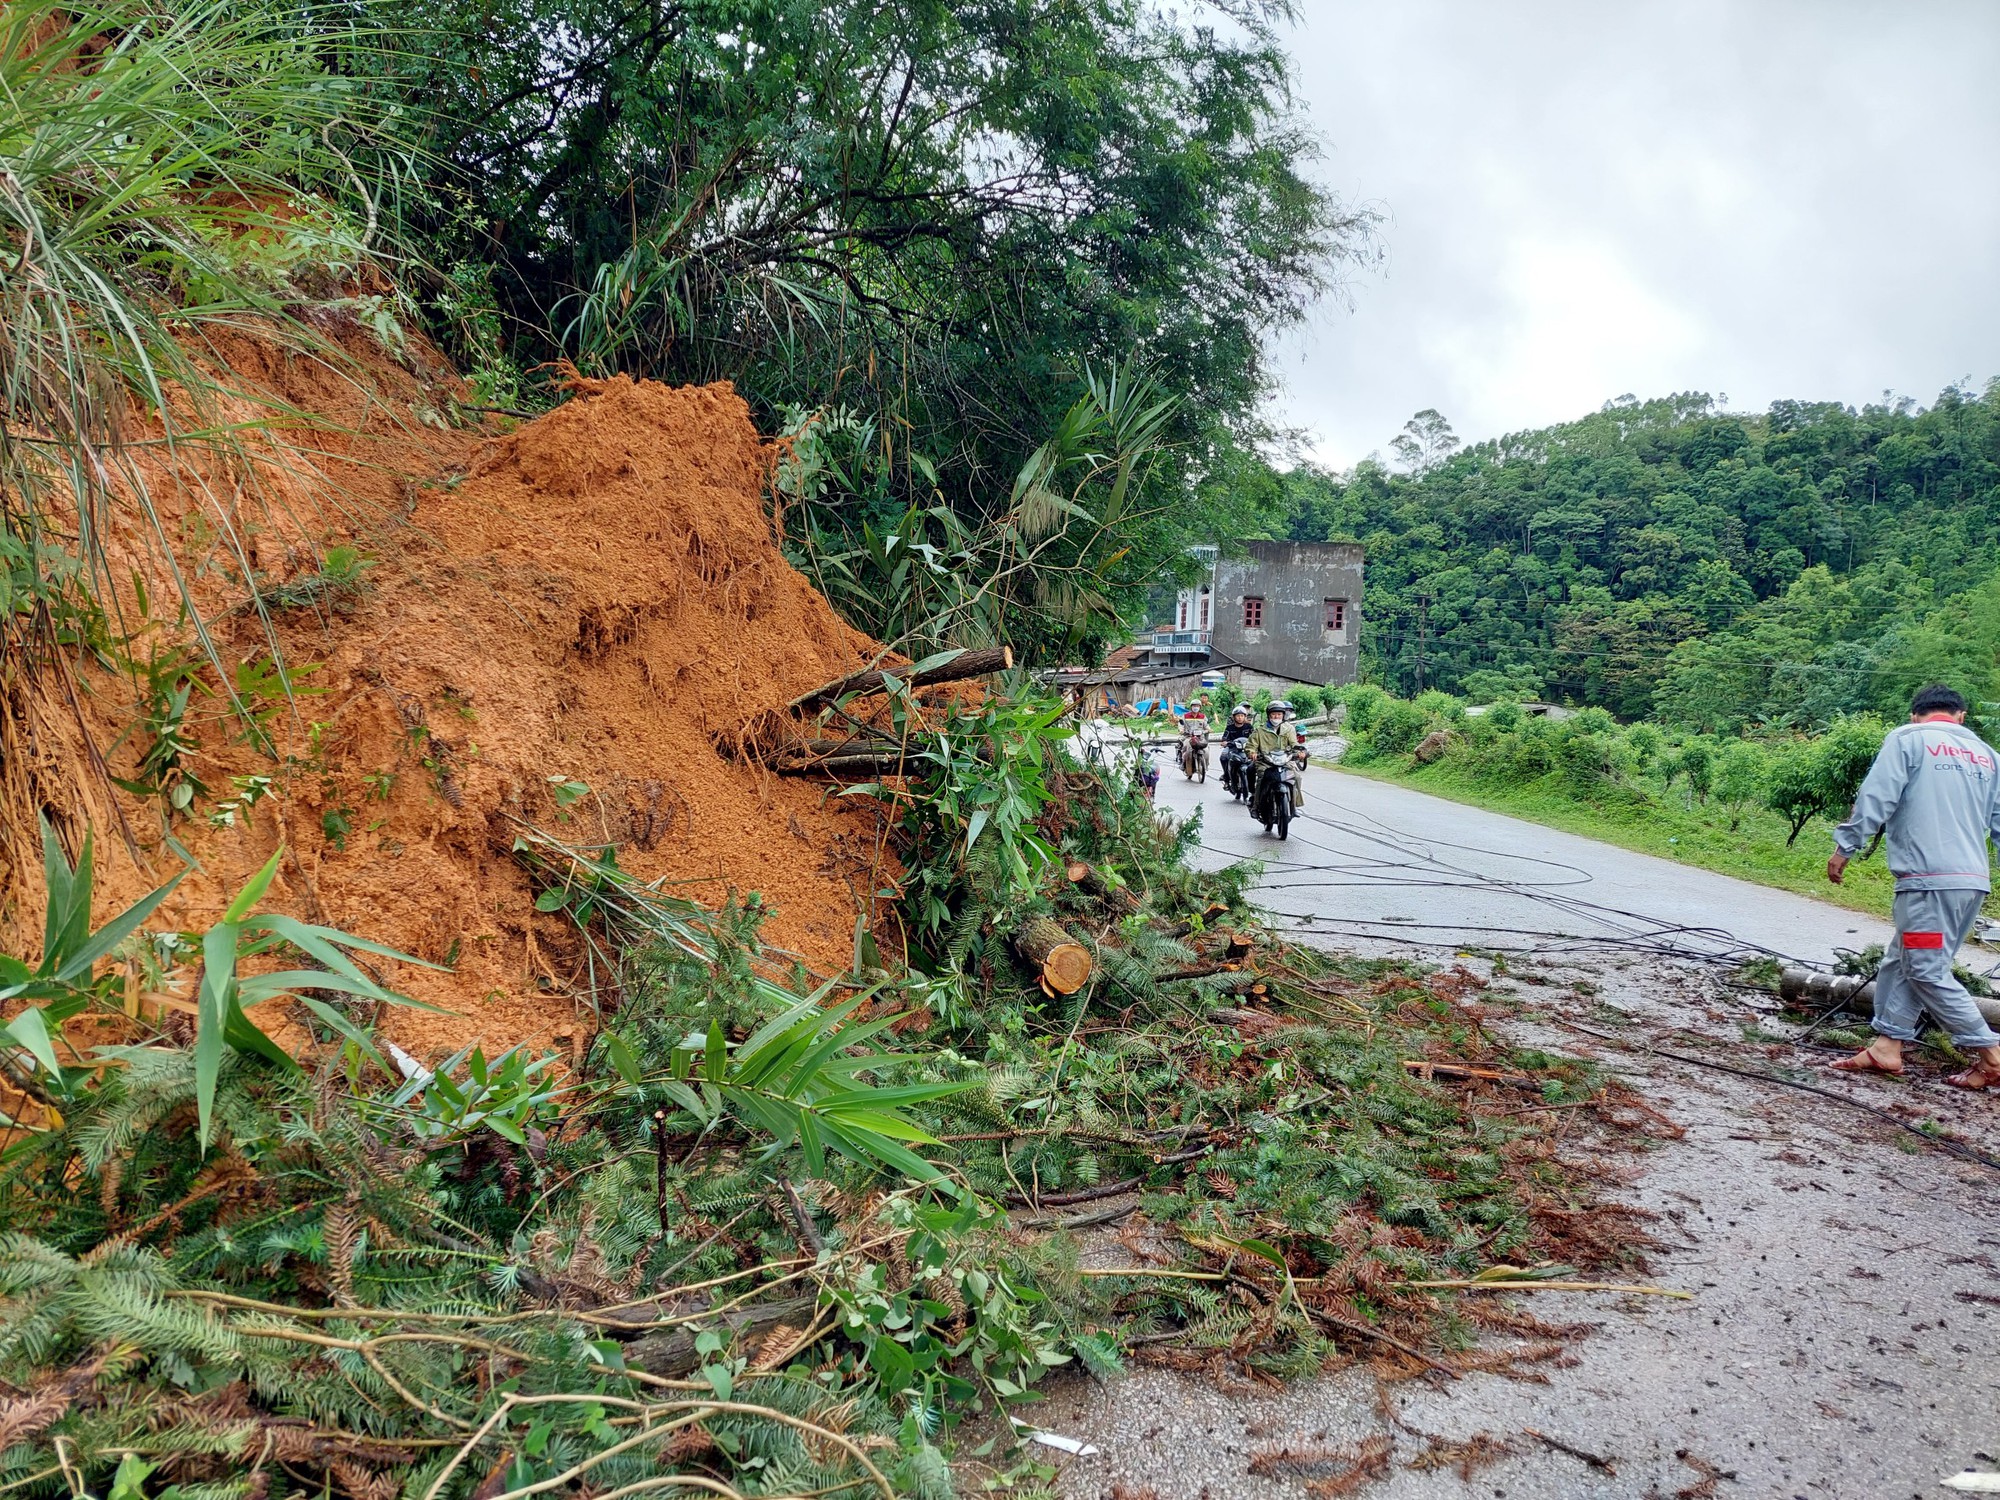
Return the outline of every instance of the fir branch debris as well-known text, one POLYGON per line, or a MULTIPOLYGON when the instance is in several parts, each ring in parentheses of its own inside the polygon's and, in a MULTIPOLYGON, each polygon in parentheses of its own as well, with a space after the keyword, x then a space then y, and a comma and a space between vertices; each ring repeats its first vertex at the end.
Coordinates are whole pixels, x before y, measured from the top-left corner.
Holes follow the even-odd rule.
MULTIPOLYGON (((712 913, 619 870, 614 854, 520 827, 515 854, 592 941, 611 980, 603 1024, 576 1060, 463 1051, 432 1066, 373 1058, 351 1027, 296 1009, 306 1067, 281 1066, 253 1045, 221 1052, 208 1111, 193 1038, 124 1008, 119 975, 93 980, 96 1067, 74 1073, 62 1107, 13 1132, 0 1185, 0 1482, 35 1496, 117 1484, 120 1467, 209 1496, 263 1495, 303 1485, 368 1499, 611 1491, 669 1471, 719 1494, 948 1494, 955 1427, 971 1415, 1014 1408, 1065 1367, 1109 1377, 1133 1358, 1251 1388, 1360 1360, 1401 1379, 1500 1368, 1533 1379, 1575 1332, 1518 1313, 1483 1290, 1630 1277, 1648 1240, 1640 1216, 1599 1199, 1611 1149, 1649 1119, 1586 1066, 1508 1047, 1492 1036, 1474 977, 1349 959, 1279 943, 1244 904, 1245 871, 1196 872, 1182 858, 1198 829, 1168 824, 1123 780, 1069 763, 1049 728, 1030 824, 1055 857, 1017 867, 977 844, 903 842, 907 891, 951 891, 952 907, 907 968, 886 962, 864 930, 848 972, 822 976, 761 941, 755 903, 712 913), (1037 921, 1087 940, 1097 961, 1075 993, 1051 993, 1010 935, 1037 921), (941 847, 951 868, 923 881, 908 860, 941 847)), ((1379 1470, 1375 1453, 1309 1454, 1312 1484, 1338 1494, 1379 1470)), ((1002 710, 991 701, 939 711, 938 733, 1002 710)))

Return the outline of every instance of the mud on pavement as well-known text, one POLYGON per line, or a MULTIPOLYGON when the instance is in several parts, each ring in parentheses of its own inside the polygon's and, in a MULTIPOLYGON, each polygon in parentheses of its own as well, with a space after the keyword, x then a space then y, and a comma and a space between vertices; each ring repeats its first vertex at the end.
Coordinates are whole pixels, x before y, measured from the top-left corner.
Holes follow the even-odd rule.
POLYGON ((1791 1042, 1768 997, 1734 987, 1713 971, 1616 956, 1512 968, 1486 995, 1519 1003, 1517 1018, 1501 1027, 1518 1043, 1594 1058, 1638 1088, 1685 1132, 1626 1158, 1634 1178, 1623 1199, 1657 1214, 1646 1282, 1694 1292, 1690 1301, 1645 1295, 1543 1293, 1506 1299, 1543 1322, 1590 1325, 1559 1359, 1501 1373, 1384 1383, 1364 1365, 1267 1395, 1227 1394, 1205 1379, 1142 1366, 1108 1386, 1074 1378, 1031 1412, 1037 1424, 1097 1448, 1082 1457, 1029 1449, 1057 1466, 1060 1493, 1082 1500, 1322 1495, 1660 1498, 1940 1496, 1943 1476, 2000 1465, 2000 1171, 1945 1154, 1886 1120, 1827 1098, 1658 1056, 1648 1045, 1804 1080, 1917 1123, 1948 1120, 1961 1140, 2000 1158, 2000 1100, 1958 1094, 1937 1082, 1934 1068, 1906 1083, 1822 1075, 1813 1067, 1834 1053, 1791 1042))

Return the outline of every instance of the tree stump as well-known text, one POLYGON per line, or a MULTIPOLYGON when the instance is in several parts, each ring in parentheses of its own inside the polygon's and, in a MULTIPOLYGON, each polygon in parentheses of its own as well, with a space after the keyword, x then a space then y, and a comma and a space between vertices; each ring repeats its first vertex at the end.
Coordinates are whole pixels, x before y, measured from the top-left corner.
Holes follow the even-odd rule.
POLYGON ((1034 971, 1050 991, 1059 994, 1073 994, 1082 989, 1092 973, 1093 961, 1089 950, 1057 923, 1047 917, 1035 917, 1026 922, 1012 934, 1013 947, 1023 962, 1034 971))

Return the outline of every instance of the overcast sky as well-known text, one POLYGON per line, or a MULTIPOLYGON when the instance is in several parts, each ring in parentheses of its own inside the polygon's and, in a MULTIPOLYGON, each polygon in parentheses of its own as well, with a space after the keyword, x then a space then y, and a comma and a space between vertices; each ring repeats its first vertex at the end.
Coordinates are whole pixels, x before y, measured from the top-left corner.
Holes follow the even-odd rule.
POLYGON ((1345 198, 1382 209, 1385 262, 1351 282, 1352 309, 1333 299, 1276 349, 1280 419, 1304 429, 1312 456, 1341 468, 1386 446, 1412 412, 1435 406, 1467 441, 1580 416, 1616 396, 1704 389, 1750 411, 1783 397, 1869 402, 1889 388, 1927 404, 1947 382, 2000 375, 2000 0, 1304 0, 1293 37, 1302 106, 1327 147, 1318 174, 1345 198))

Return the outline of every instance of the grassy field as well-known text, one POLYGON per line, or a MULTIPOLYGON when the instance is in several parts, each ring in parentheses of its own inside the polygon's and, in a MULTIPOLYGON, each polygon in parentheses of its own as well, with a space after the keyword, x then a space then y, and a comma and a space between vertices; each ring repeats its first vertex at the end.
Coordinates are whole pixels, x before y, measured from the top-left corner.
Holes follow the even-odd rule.
POLYGON ((1602 807, 1578 801, 1564 792, 1540 784, 1502 785, 1468 774, 1448 760, 1425 767, 1387 758, 1365 765, 1339 763, 1344 772, 1390 782, 1708 870, 1814 897, 1884 918, 1890 913, 1894 882, 1880 853, 1850 865, 1843 886, 1834 886, 1824 878, 1832 824, 1819 819, 1809 822, 1791 847, 1784 842, 1789 826, 1775 814, 1760 809, 1746 812, 1733 830, 1726 810, 1697 802, 1690 808, 1675 793, 1642 808, 1602 807))

